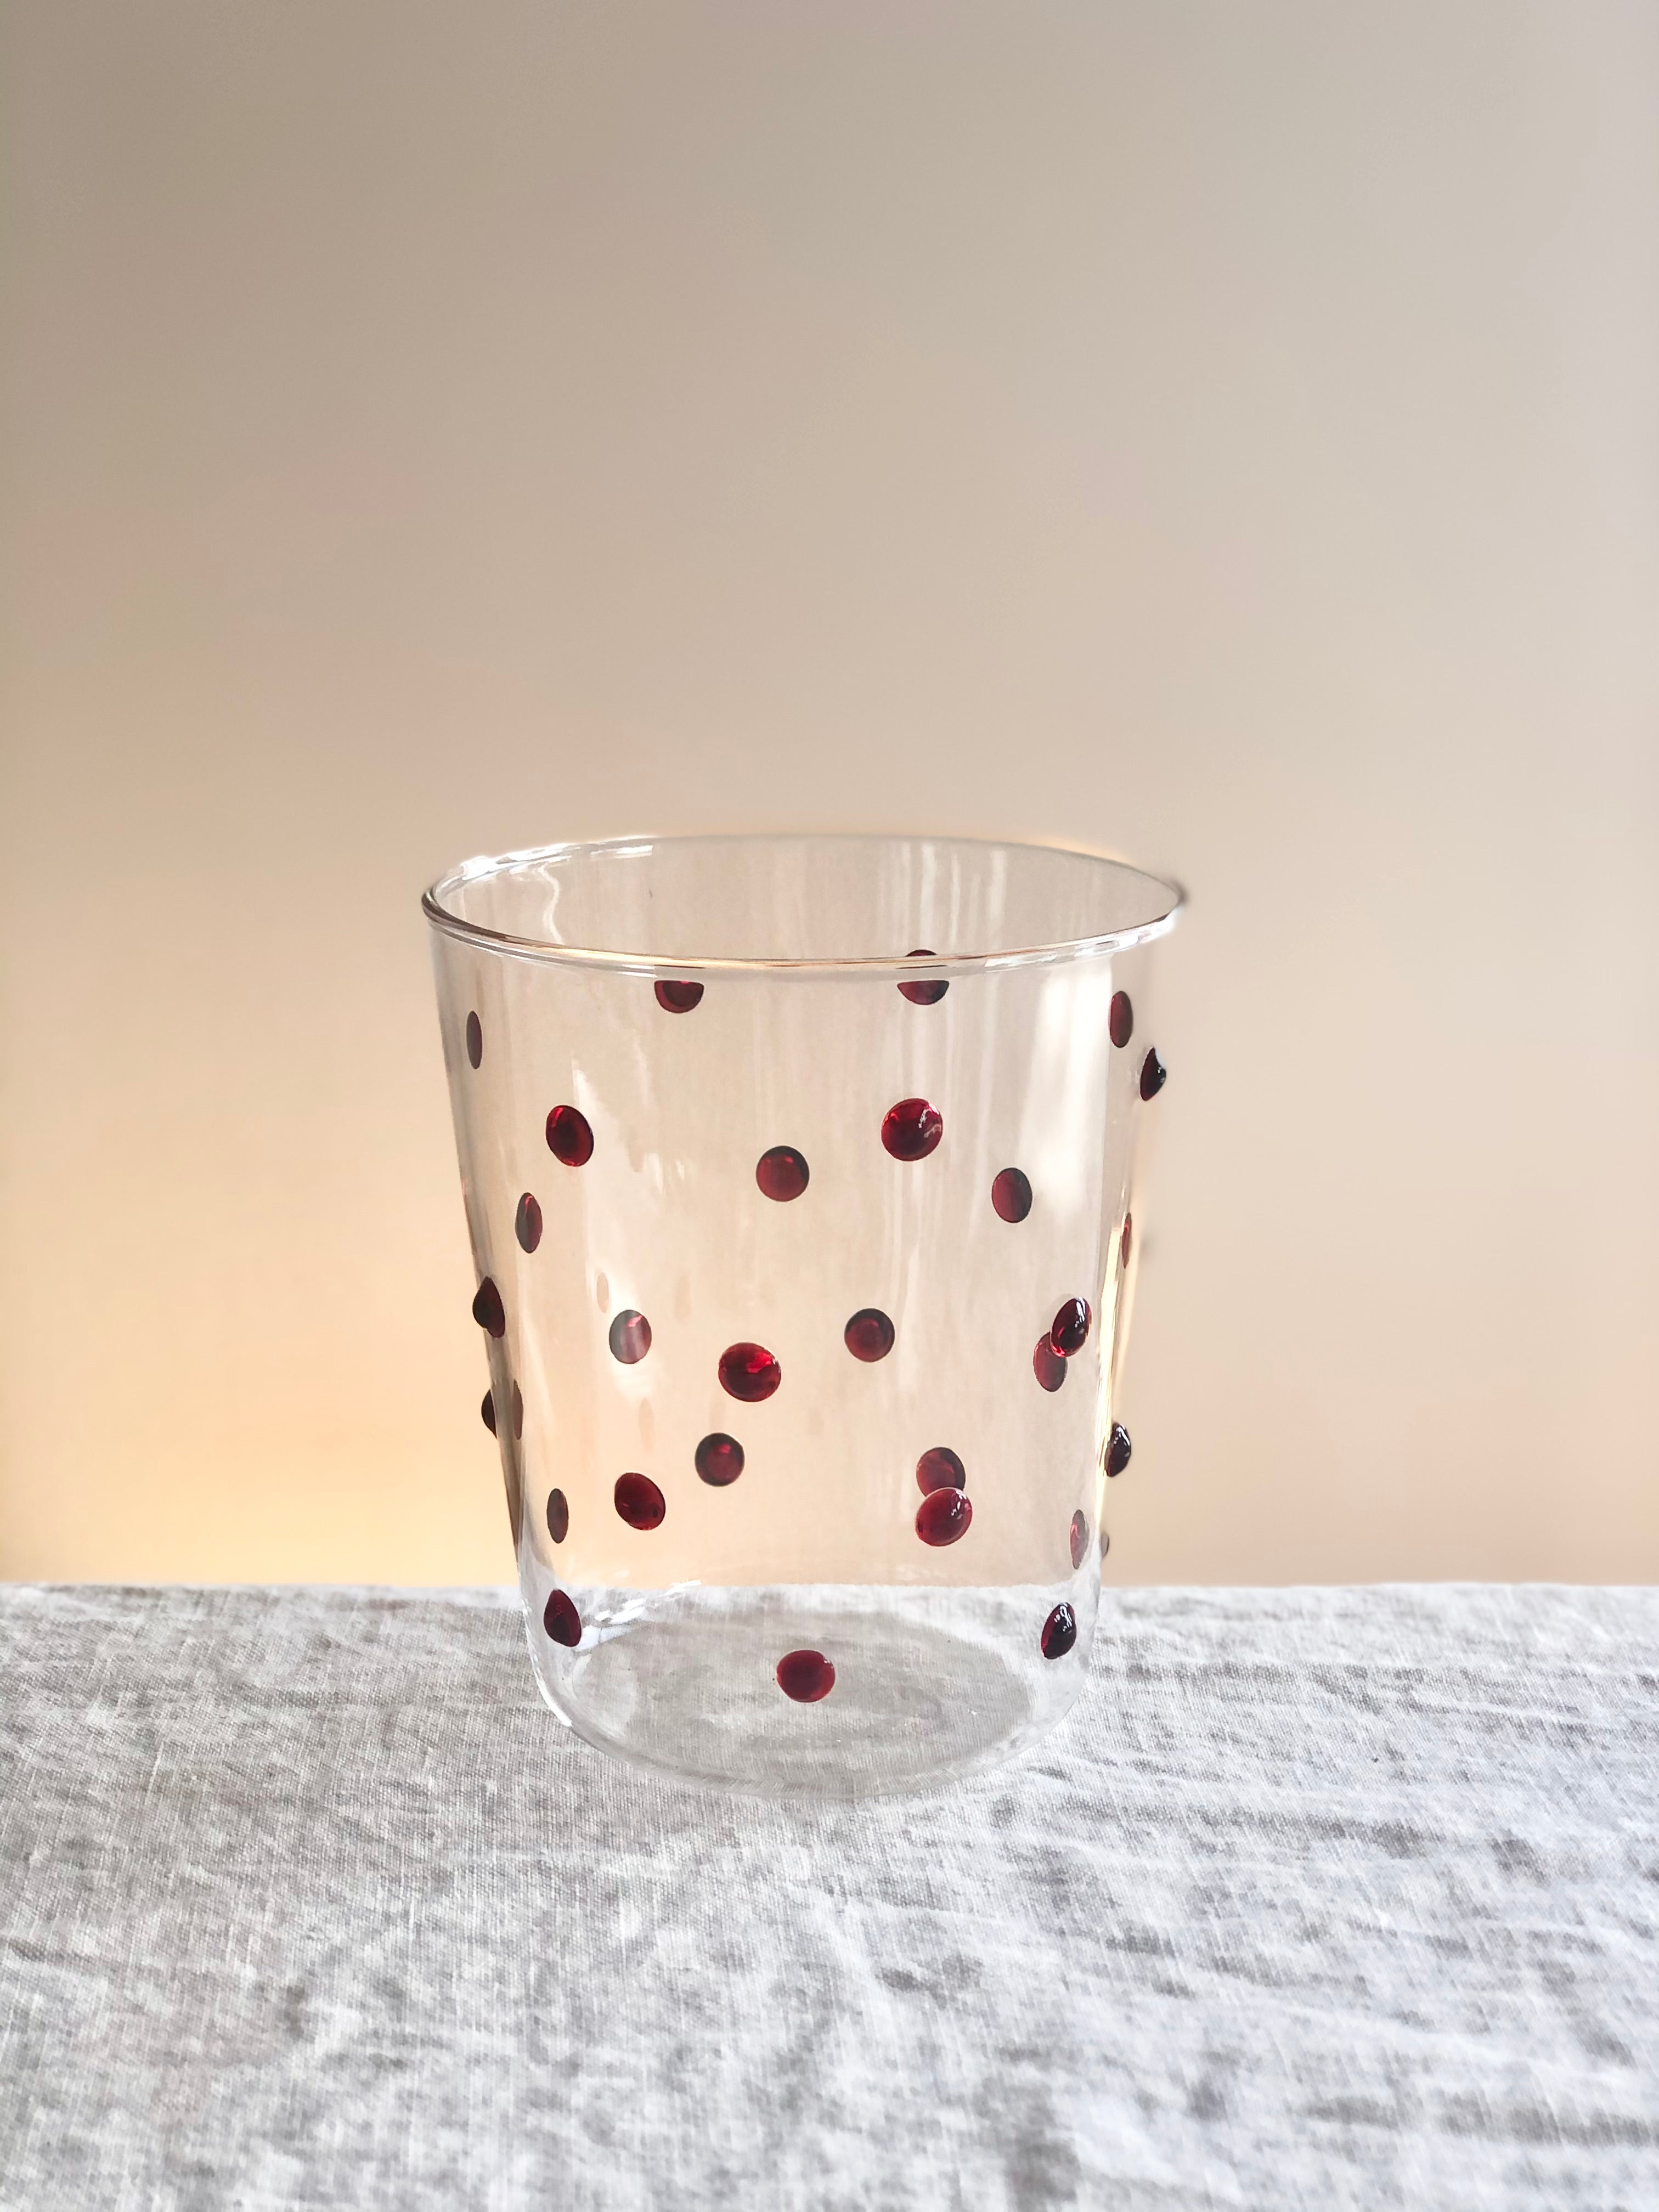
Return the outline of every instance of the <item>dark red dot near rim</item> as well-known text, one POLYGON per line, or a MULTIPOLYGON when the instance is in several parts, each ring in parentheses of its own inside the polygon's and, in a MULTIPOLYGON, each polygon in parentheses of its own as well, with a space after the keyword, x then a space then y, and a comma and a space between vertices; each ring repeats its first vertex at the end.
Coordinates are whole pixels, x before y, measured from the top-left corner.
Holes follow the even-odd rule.
POLYGON ((896 1337, 894 1325, 886 1313, 874 1308, 860 1310, 850 1317, 844 1328, 844 1340, 849 1352, 860 1362, 873 1363, 883 1359, 891 1351, 896 1337))
POLYGON ((915 1533, 923 1543, 939 1548, 956 1542, 966 1533, 972 1521, 973 1508, 965 1491, 948 1487, 937 1489, 923 1498, 915 1516, 915 1533))
POLYGON ((1129 1433, 1121 1423, 1114 1423, 1110 1432, 1104 1460, 1104 1471, 1109 1477, 1115 1477, 1126 1469, 1131 1460, 1133 1449, 1129 1433))
POLYGON ((744 1403, 757 1403, 771 1397, 781 1383, 781 1367, 775 1357, 766 1348, 753 1342, 738 1342, 728 1346, 720 1356, 718 1366, 719 1382, 728 1395, 744 1403))
POLYGON ((1042 1656, 1048 1660, 1057 1660, 1071 1651, 1077 1640, 1077 1625, 1074 1613, 1070 1605, 1063 1601, 1054 1607, 1048 1617, 1042 1630, 1040 1641, 1042 1656))
POLYGON ((946 1488, 965 1491, 966 1479, 965 1469, 960 1457, 948 1447, 933 1447, 923 1453, 916 1464, 915 1474, 918 1486, 925 1496, 946 1488))
MULTIPOLYGON (((919 1006, 931 1006, 941 1000, 949 988, 948 979, 920 979, 901 981, 896 987, 899 992, 908 1002, 919 1006)), ((931 947, 913 947, 907 958, 931 958, 936 957, 931 947)))
POLYGON ((992 1184, 991 1194, 994 1209, 1000 1219, 1008 1224, 1022 1223, 1030 1212, 1032 1202, 1031 1187, 1026 1176, 1018 1168, 1007 1168, 998 1173, 992 1184))
POLYGON ((481 1419, 492 1437, 497 1433, 497 1425, 492 1391, 487 1390, 483 1395, 480 1408, 481 1419))
POLYGON ((629 1526, 640 1531, 650 1531, 660 1526, 665 1516, 665 1502, 659 1486, 642 1474, 629 1471, 618 1477, 612 1493, 617 1514, 629 1526))
POLYGON ((1054 1349, 1046 1333, 1039 1339, 1033 1353, 1033 1368, 1037 1382, 1045 1391, 1054 1392, 1061 1388, 1066 1379, 1066 1362, 1054 1349))
POLYGON ((511 1403, 513 1431, 515 1440, 521 1440, 523 1433, 524 1414, 524 1403, 521 1390, 515 1380, 511 1389, 511 1403))
POLYGON ((574 1648, 580 1642, 582 1626, 575 1604, 563 1590, 555 1589, 549 1595, 544 1612, 544 1628, 550 1639, 564 1646, 574 1648))
POLYGON ((637 1364, 644 1358, 651 1348, 652 1332, 648 1319, 641 1313, 631 1308, 618 1312, 611 1323, 608 1338, 610 1350, 616 1359, 622 1364, 630 1365, 637 1364))
POLYGON ((1115 994, 1111 1000, 1109 1013, 1109 1031, 1112 1045, 1120 1048, 1127 1046, 1133 1036, 1133 1017, 1131 1000, 1126 992, 1120 990, 1115 994))
POLYGON ((917 1097, 899 1101, 888 1109, 881 1126, 882 1144, 890 1156, 902 1162, 917 1162, 929 1156, 937 1147, 943 1135, 942 1116, 928 1102, 917 1097))
POLYGON ((480 1066, 483 1054, 483 1034, 480 1018, 474 1010, 467 1014, 465 1033, 465 1048, 469 1062, 475 1071, 480 1066))
POLYGON ((1079 1510, 1074 1512, 1070 1526, 1069 1539, 1071 1560, 1073 1570, 1081 1570, 1087 1552, 1089 1531, 1086 1516, 1079 1510))
POLYGON ((829 1694, 836 1681, 836 1670, 832 1662, 820 1651, 802 1649, 788 1652, 777 1662, 775 1680, 786 1696, 798 1703, 818 1702, 829 1694))
POLYGON ((568 1503, 562 1489, 556 1487, 549 1492, 546 1506, 546 1521, 550 1540, 556 1544, 562 1544, 568 1534, 569 1522, 568 1503))
POLYGON ((780 1204, 797 1199, 807 1188, 811 1173, 805 1156, 791 1146, 773 1146, 761 1156, 756 1169, 756 1182, 763 1194, 780 1204))
POLYGON ((1073 1297, 1064 1302, 1056 1313, 1050 1329, 1050 1341, 1054 1348, 1062 1358, 1070 1358, 1082 1350, 1089 1335, 1092 1317, 1089 1303, 1082 1297, 1073 1297))
POLYGON ((1154 1048, 1149 1048, 1141 1066, 1139 1079, 1139 1095, 1143 1101, 1149 1101, 1162 1090, 1167 1079, 1167 1069, 1154 1048))
POLYGON ((1126 1213, 1119 1244, 1120 1269, 1127 1270, 1133 1247, 1133 1228, 1132 1215, 1126 1213))
POLYGON ((520 1196, 515 1217, 515 1234, 521 1247, 527 1253, 533 1253, 538 1246, 543 1232, 543 1214, 539 1203, 532 1193, 526 1192, 520 1196))
POLYGON ((546 1143, 555 1157, 569 1168, 585 1165, 592 1155, 594 1143, 592 1127, 585 1116, 575 1107, 561 1103, 550 1112, 546 1125, 546 1143))
POLYGON ((712 1486, 727 1486, 741 1475, 745 1462, 744 1449, 738 1441, 725 1432, 714 1432, 704 1437, 696 1446, 693 1460, 700 1480, 712 1486))
POLYGON ((694 1010, 704 996, 704 984, 693 981, 658 981, 653 987, 657 1003, 665 1011, 678 1014, 694 1010))
POLYGON ((505 1313, 500 1292, 492 1278, 485 1277, 481 1283, 472 1302, 471 1311, 475 1322, 494 1339, 501 1339, 505 1334, 505 1313))

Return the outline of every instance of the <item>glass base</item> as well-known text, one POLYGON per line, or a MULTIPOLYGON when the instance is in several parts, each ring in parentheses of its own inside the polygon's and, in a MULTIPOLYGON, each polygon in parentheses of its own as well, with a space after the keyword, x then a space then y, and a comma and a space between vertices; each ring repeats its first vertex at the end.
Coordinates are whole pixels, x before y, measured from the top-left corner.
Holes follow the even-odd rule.
POLYGON ((802 1585, 746 1589, 590 1589, 581 1594, 582 1645, 568 1651, 550 1643, 532 1613, 527 1620, 531 1651, 542 1694, 554 1711, 587 1742, 628 1762, 692 1784, 775 1797, 842 1799, 916 1789, 991 1766, 1038 1739, 1071 1707, 1086 1668, 1097 1586, 1081 1575, 1069 1585, 939 1590, 886 1586, 802 1585), (833 1686, 811 1702, 796 1702, 779 1686, 778 1665, 788 1654, 823 1655, 833 1668, 833 1686), (1074 1646, 1054 1661, 1042 1656, 1040 1632, 1053 1607, 1063 1599, 1075 1609, 1079 1632, 1074 1646))

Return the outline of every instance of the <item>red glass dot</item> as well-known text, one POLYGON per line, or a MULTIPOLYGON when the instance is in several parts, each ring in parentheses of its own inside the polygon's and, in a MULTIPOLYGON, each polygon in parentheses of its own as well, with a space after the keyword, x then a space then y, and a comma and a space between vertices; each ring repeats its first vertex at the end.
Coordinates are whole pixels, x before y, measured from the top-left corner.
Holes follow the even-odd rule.
POLYGON ((1086 1342, 1091 1323, 1091 1311, 1087 1300, 1074 1297, 1064 1302, 1056 1313, 1050 1331, 1050 1340, 1054 1350, 1063 1358, 1069 1358, 1083 1349, 1086 1342))
POLYGON ((483 1036, 481 1022, 475 1010, 468 1013, 465 1026, 465 1047, 470 1065, 476 1070, 480 1066, 483 1054, 483 1036))
POLYGON ((805 1158, 796 1149, 787 1146, 777 1146, 763 1154, 756 1168, 756 1181, 763 1194, 776 1202, 787 1202, 799 1197, 806 1189, 811 1176, 805 1158))
POLYGON ((515 1235, 526 1253, 533 1253, 538 1246, 543 1232, 543 1213, 538 1202, 532 1194, 525 1192, 520 1200, 515 1218, 515 1235))
POLYGON ((1070 1551, 1073 1567, 1076 1571, 1082 1567, 1087 1549, 1088 1540, 1088 1523, 1085 1515, 1080 1510, 1074 1512, 1070 1527, 1070 1551))
POLYGON ((516 1554, 520 1540, 521 1524, 521 1497, 514 1469, 504 1463, 502 1471, 512 1544, 516 1554))
POLYGON ((1033 1367, 1037 1381, 1044 1390, 1053 1392, 1060 1389, 1066 1379, 1066 1364, 1064 1358, 1055 1352, 1048 1336, 1046 1333, 1037 1342, 1033 1356, 1033 1367))
POLYGON ((515 1439, 522 1439, 524 1418, 524 1403, 521 1390, 515 1380, 512 1386, 511 1399, 513 1430, 515 1439))
POLYGON ((704 986, 701 982, 690 981, 658 981, 654 986, 654 994, 659 1004, 663 1009, 673 1013, 683 1013, 696 1007, 704 995, 704 986))
POLYGON ((963 1462, 954 1451, 946 1447, 934 1447, 923 1453, 916 1465, 915 1472, 918 1486, 925 1495, 946 1488, 964 1491, 966 1477, 963 1462))
POLYGON ((613 1493, 616 1510, 621 1519, 637 1530, 649 1531, 661 1525, 665 1515, 665 1504, 660 1489, 648 1477, 638 1473, 625 1473, 617 1479, 613 1493))
POLYGON ((550 1151, 565 1165, 574 1167, 583 1165, 592 1157, 593 1138, 590 1124, 578 1109, 568 1105, 558 1105, 549 1113, 546 1127, 546 1141, 550 1151))
POLYGON ((852 1356, 866 1364, 881 1360, 891 1351, 895 1340, 894 1324, 886 1314, 877 1309, 864 1309, 853 1315, 845 1326, 844 1340, 852 1356))
POLYGON ((1073 1648, 1077 1637, 1077 1625, 1075 1616, 1070 1605, 1062 1601, 1054 1607, 1045 1621, 1041 1636, 1041 1650, 1045 1659, 1056 1660, 1065 1656, 1073 1648))
MULTIPOLYGON (((902 981, 896 987, 901 994, 910 1003, 920 1006, 932 1006, 942 1000, 950 987, 947 980, 902 981)), ((916 947, 907 957, 910 958, 931 958, 936 957, 932 948, 916 947)))
POLYGON ((907 1098, 896 1103, 884 1115, 881 1133, 883 1146, 894 1158, 907 1162, 919 1161, 933 1152, 942 1138, 943 1119, 933 1106, 921 1098, 907 1098))
POLYGON ((1167 1079, 1167 1070, 1155 1049, 1148 1049, 1141 1067, 1139 1079, 1139 1094, 1143 1101, 1149 1101, 1161 1091, 1167 1079))
POLYGON ((611 1353, 620 1363, 631 1365, 643 1360, 653 1344, 651 1327, 645 1315, 629 1308, 618 1312, 612 1321, 609 1331, 609 1345, 611 1353))
POLYGON ((1030 1212, 1032 1199, 1031 1187, 1026 1176, 1016 1167, 1002 1170, 993 1181, 992 1200, 994 1211, 1002 1220, 1010 1224, 1017 1224, 1024 1220, 1030 1212))
POLYGON ((1127 1271, 1132 1250, 1133 1229, 1132 1215, 1126 1214, 1120 1241, 1119 1254, 1121 1269, 1127 1271))
POLYGON ((1109 1014, 1109 1030, 1112 1045, 1121 1048, 1127 1046, 1133 1034, 1133 1018, 1132 1002, 1127 994, 1120 990, 1112 997, 1109 1014))
POLYGON ((1132 1456, 1132 1445, 1128 1431, 1120 1423, 1114 1423, 1109 1436, 1104 1462, 1105 1472, 1109 1477, 1115 1477, 1127 1468, 1132 1456))
POLYGON ((773 1354, 762 1346, 750 1342, 738 1342, 727 1347, 720 1356, 718 1367, 719 1382, 727 1394, 745 1403, 757 1403, 770 1397, 781 1383, 781 1366, 773 1354))
POLYGON ((786 1654, 778 1663, 775 1674, 779 1686, 793 1701, 803 1703, 817 1702, 827 1696, 835 1685, 836 1671, 832 1662, 823 1653, 811 1650, 797 1650, 786 1654))
POLYGON ((726 1486, 735 1481, 743 1472, 745 1459, 743 1447, 735 1438, 723 1432, 713 1432, 698 1442, 694 1456, 696 1469, 702 1480, 713 1486, 726 1486))
POLYGON ((562 1489, 556 1487, 550 1492, 546 1506, 546 1520, 550 1536, 555 1544, 562 1544, 568 1532, 569 1513, 568 1500, 562 1489))
POLYGON ((473 1319, 493 1338, 500 1340, 505 1334, 505 1312, 499 1291, 491 1278, 485 1277, 480 1285, 471 1306, 473 1319))
POLYGON ((581 1622, 574 1604, 565 1592, 555 1589, 550 1595, 544 1611, 544 1627, 550 1639, 562 1645, 574 1648, 580 1643, 582 1632, 581 1622))
POLYGON ((484 1425, 492 1436, 498 1432, 492 1391, 487 1390, 483 1396, 480 1408, 481 1417, 484 1425))
POLYGON ((971 1522, 973 1508, 964 1491, 950 1486, 935 1490, 923 1498, 915 1518, 917 1536, 930 1547, 941 1547, 956 1542, 965 1534, 971 1522))

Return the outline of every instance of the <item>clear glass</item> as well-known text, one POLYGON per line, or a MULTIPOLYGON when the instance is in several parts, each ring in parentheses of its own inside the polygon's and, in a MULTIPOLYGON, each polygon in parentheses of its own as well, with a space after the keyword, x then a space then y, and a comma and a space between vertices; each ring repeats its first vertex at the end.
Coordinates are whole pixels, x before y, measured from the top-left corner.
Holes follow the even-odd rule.
POLYGON ((483 1412, 498 1436, 533 1668, 552 1711, 595 1746, 678 1778, 778 1795, 847 1796, 973 1771, 1030 1743, 1071 1706, 1086 1668, 1098 1601, 1102 1499, 1128 1450, 1113 1407, 1135 1266, 1134 1155, 1163 1079, 1149 992, 1151 944, 1173 924, 1179 892, 1116 861, 1074 851, 938 837, 643 837, 468 862, 428 892, 441 1018, 490 1382, 483 1412))

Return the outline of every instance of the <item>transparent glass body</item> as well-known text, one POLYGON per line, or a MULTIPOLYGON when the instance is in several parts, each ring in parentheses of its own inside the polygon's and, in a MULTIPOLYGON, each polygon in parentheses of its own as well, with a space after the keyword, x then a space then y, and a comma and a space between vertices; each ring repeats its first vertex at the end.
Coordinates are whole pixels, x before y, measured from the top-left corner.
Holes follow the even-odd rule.
POLYGON ((1134 1271, 1135 1149, 1163 1080, 1149 987, 1150 945, 1173 923, 1179 894, 1121 863, 1066 850, 930 837, 769 837, 631 840, 467 863, 425 897, 489 1385, 483 1412, 498 1437, 532 1658, 546 1702, 587 1741, 632 1761, 706 1783, 785 1795, 854 1795, 974 1770, 1032 1741, 1069 1708, 1086 1667, 1098 1602, 1102 1497, 1128 1449, 1113 1408, 1134 1271))

